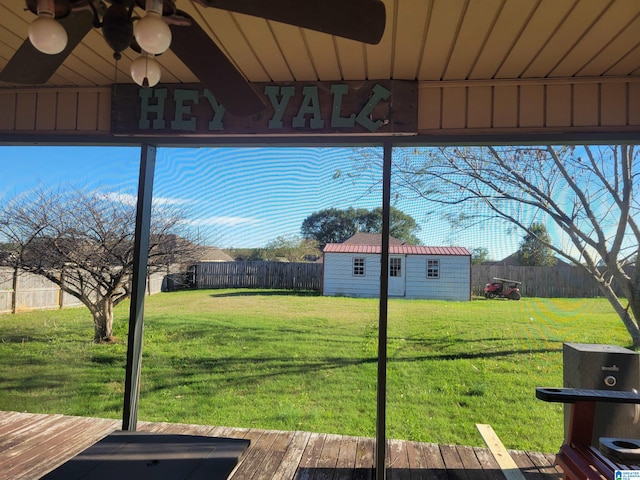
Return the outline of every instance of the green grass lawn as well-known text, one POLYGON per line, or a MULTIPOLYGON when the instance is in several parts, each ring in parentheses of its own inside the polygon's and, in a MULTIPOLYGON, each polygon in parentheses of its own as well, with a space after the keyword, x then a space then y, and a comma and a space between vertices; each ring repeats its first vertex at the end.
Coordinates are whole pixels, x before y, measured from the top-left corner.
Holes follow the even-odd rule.
MULTIPOLYGON (((233 290, 209 290, 158 294, 147 299, 139 420, 220 425, 375 436, 378 299, 337 298, 277 291, 233 290)), ((629 344, 628 334, 604 299, 550 299, 524 298, 519 302, 480 299, 469 302, 390 300, 389 310, 387 435, 391 438, 470 445, 483 445, 474 423, 490 423, 508 448, 554 452, 562 441, 562 406, 535 400, 535 386, 562 386, 562 342, 629 344)), ((116 308, 116 335, 120 341, 114 345, 92 345, 92 319, 85 309, 43 311, 0 316, 0 409, 119 418, 122 411, 126 350, 128 304, 116 308)))

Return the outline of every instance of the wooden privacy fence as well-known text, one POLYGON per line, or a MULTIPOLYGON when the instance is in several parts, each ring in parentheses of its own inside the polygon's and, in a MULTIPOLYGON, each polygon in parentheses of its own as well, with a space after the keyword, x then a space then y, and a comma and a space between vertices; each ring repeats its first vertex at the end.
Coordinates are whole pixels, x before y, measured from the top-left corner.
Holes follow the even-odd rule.
MULTIPOLYGON (((60 290, 58 286, 44 277, 12 268, 0 267, 0 313, 13 313, 21 311, 44 309, 53 309, 83 305, 80 301, 71 295, 60 290)), ((164 274, 158 273, 149 276, 147 283, 147 294, 160 293, 163 282, 164 274)))
MULTIPOLYGON (((254 262, 207 262, 194 265, 189 272, 176 275, 175 281, 167 281, 168 289, 195 288, 203 289, 212 288, 242 288, 246 287, 322 291, 322 263, 300 263, 266 262, 254 262)), ((593 279, 579 268, 565 265, 553 267, 536 267, 485 265, 472 265, 471 274, 471 289, 473 295, 483 296, 485 284, 497 277, 510 279, 522 282, 521 288, 523 296, 534 297, 588 298, 601 296, 601 292, 593 279)))
POLYGON ((30 310, 59 308, 83 305, 80 301, 74 297, 61 291, 57 285, 42 276, 10 268, 0 268, 0 313, 7 313, 30 310))
MULTIPOLYGON (((176 290, 184 288, 214 289, 219 288, 263 288, 322 291, 322 263, 297 263, 252 261, 247 262, 209 262, 196 264, 186 273, 168 275, 157 273, 150 276, 147 283, 147 293, 152 294, 165 290, 176 290)), ((570 266, 534 267, 487 265, 473 265, 471 271, 471 287, 473 295, 483 295, 484 285, 496 277, 522 281, 521 290, 525 297, 548 297, 585 298, 602 296, 596 282, 579 268, 570 266)), ((52 309, 83 305, 76 298, 61 291, 58 286, 41 276, 0 266, 0 313, 42 309, 52 309)))
MULTIPOLYGON (((532 297, 563 298, 587 298, 603 296, 596 281, 579 267, 565 265, 549 267, 510 266, 490 265, 472 265, 472 295, 483 295, 486 283, 492 282, 494 277, 504 278, 522 282, 520 288, 523 296, 532 297)), ((621 292, 616 292, 619 296, 621 292)))
POLYGON ((265 288, 299 290, 321 290, 322 270, 322 263, 296 263, 257 261, 249 261, 245 262, 207 262, 195 264, 194 281, 194 286, 199 289, 218 288, 265 288))

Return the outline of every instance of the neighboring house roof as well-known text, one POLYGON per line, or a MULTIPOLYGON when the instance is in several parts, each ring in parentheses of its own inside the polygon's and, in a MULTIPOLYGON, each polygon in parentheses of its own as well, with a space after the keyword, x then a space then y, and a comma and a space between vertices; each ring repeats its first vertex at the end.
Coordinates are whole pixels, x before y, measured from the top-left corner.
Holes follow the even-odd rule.
MULTIPOLYGON (((382 234, 372 233, 358 232, 344 241, 342 244, 361 245, 381 245, 382 241, 382 234)), ((393 237, 390 237, 390 245, 401 245, 405 243, 403 241, 393 237)))
POLYGON ((7 266, 11 265, 16 258, 17 255, 15 251, 0 250, 0 266, 7 266))
POLYGON ((218 248, 216 247, 204 246, 200 248, 200 262, 233 262, 234 258, 218 248))
MULTIPOLYGON (((437 247, 423 246, 401 245, 390 245, 389 252, 391 254, 422 255, 463 256, 471 256, 471 254, 465 247, 437 247)), ((327 244, 324 249, 324 253, 347 253, 370 254, 381 254, 381 245, 369 245, 349 244, 343 243, 341 244, 327 244)))

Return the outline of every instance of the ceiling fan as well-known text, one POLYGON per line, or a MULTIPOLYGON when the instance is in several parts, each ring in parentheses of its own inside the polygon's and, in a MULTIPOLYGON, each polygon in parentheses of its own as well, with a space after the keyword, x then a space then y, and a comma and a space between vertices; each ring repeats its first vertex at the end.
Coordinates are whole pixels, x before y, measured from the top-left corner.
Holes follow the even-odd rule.
MULTIPOLYGON (((31 25, 29 36, 0 73, 0 81, 24 84, 44 84, 51 77, 92 28, 101 28, 105 40, 113 50, 116 60, 127 47, 137 51, 143 55, 132 63, 132 76, 137 83, 150 86, 159 80, 159 67, 153 58, 164 48, 170 48, 205 86, 216 95, 217 99, 233 114, 244 115, 256 113, 264 109, 264 104, 246 80, 200 25, 186 13, 176 9, 175 0, 105 0, 42 0, 26 0, 27 9, 39 16, 31 25), (33 25, 44 20, 53 30, 32 34, 33 25), (143 21, 155 22, 155 28, 147 27, 147 38, 141 33, 143 21), (145 15, 141 18, 135 15, 134 7, 145 8, 145 15)), ((193 0, 200 5, 254 16, 376 45, 383 35, 386 21, 385 7, 381 0, 193 0)))

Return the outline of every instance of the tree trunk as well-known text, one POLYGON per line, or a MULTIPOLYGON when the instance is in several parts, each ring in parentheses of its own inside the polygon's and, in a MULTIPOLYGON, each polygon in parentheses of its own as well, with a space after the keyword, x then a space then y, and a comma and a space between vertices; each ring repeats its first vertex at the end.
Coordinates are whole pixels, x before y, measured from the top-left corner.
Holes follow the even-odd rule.
POLYGON ((114 341, 113 332, 113 302, 108 298, 104 298, 92 311, 94 322, 94 343, 110 343, 114 341))
MULTIPOLYGON (((635 348, 640 347, 640 329, 630 314, 629 309, 624 307, 610 286, 600 282, 599 281, 598 285, 605 296, 620 317, 623 323, 630 335, 632 340, 632 346, 635 348)), ((631 307, 638 307, 637 306, 633 306, 630 304, 631 307)), ((632 308, 632 311, 637 311, 633 308, 632 308)))
POLYGON ((618 305, 614 304, 609 296, 606 297, 614 307, 621 318, 625 326, 631 335, 633 342, 633 347, 640 348, 640 310, 640 269, 634 265, 632 271, 627 268, 627 272, 616 264, 609 267, 614 282, 621 288, 622 294, 628 303, 626 308, 624 308, 617 297, 610 291, 618 305))
POLYGON ((629 278, 628 282, 629 288, 629 294, 626 296, 629 302, 629 306, 634 316, 636 323, 640 325, 640 263, 639 265, 640 258, 637 258, 633 270, 628 274, 629 278))

